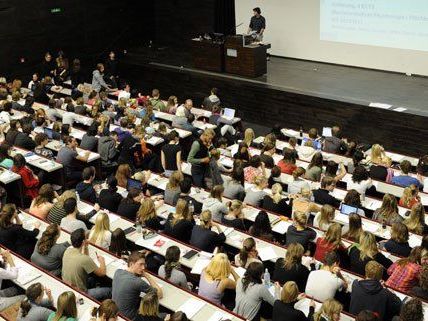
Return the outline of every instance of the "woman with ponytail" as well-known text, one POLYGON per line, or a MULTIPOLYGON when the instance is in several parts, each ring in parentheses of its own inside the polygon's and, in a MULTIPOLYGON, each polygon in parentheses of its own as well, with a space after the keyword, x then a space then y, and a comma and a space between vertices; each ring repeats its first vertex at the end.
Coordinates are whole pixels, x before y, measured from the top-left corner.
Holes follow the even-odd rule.
POLYGON ((38 282, 31 285, 27 288, 26 293, 26 298, 21 302, 20 307, 17 318, 17 321, 43 321, 47 320, 51 313, 53 313, 53 300, 51 292, 49 289, 43 287, 41 283, 38 282), (47 301, 43 299, 45 293, 47 297, 47 301))
POLYGON ((261 262, 258 258, 258 253, 256 247, 256 243, 254 239, 250 237, 244 240, 242 250, 241 248, 240 253, 235 256, 235 265, 239 267, 247 268, 250 263, 255 262, 261 262))
POLYGON ((114 301, 110 299, 105 299, 98 307, 94 307, 91 314, 94 319, 96 318, 96 321, 116 321, 118 316, 119 311, 118 307, 114 301))
POLYGON ((165 263, 159 268, 158 273, 159 276, 166 279, 175 284, 181 287, 186 289, 190 289, 188 285, 186 276, 180 269, 180 262, 179 264, 180 256, 180 251, 179 247, 175 246, 170 246, 167 250, 165 256, 165 263))
POLYGON ((67 242, 61 243, 56 243, 60 235, 61 230, 57 224, 51 224, 46 228, 37 244, 31 256, 31 261, 40 267, 48 271, 57 276, 61 276, 62 264, 62 260, 65 250, 71 245, 67 242))

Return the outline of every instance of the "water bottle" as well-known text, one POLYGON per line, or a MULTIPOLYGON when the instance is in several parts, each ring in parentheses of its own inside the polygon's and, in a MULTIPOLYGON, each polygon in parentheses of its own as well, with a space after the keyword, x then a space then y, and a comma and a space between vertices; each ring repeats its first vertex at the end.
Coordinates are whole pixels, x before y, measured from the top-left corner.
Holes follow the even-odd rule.
POLYGON ((192 215, 194 212, 194 206, 192 201, 190 199, 189 204, 189 210, 192 215))
POLYGON ((78 203, 80 202, 80 196, 78 192, 76 191, 75 191, 77 204, 78 203))
POLYGON ((270 274, 267 268, 266 267, 264 274, 264 283, 266 287, 270 287, 270 274))

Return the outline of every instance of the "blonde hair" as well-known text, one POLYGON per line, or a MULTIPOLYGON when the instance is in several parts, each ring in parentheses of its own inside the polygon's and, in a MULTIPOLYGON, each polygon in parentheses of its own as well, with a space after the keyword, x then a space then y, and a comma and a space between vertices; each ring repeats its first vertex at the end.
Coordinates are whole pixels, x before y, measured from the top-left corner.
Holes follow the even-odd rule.
POLYGON ((335 248, 339 247, 339 246, 341 242, 342 229, 341 225, 337 223, 334 223, 330 225, 326 233, 325 232, 324 240, 331 244, 333 244, 335 248))
POLYGON ((304 247, 299 243, 292 243, 287 247, 287 251, 285 257, 284 264, 284 268, 288 270, 292 269, 297 264, 301 263, 302 257, 304 253, 304 247))
POLYGON ((326 204, 322 206, 318 223, 319 226, 330 224, 334 219, 335 215, 335 209, 330 205, 326 204))
POLYGON ((54 318, 53 316, 52 321, 58 321, 63 318, 67 319, 70 318, 77 318, 77 314, 76 299, 75 294, 71 291, 67 291, 60 294, 57 300, 57 310, 55 313, 54 318))
POLYGON ((260 188, 262 185, 263 184, 267 183, 267 181, 266 177, 265 177, 261 175, 260 176, 256 176, 253 181, 256 186, 260 188))
POLYGON ((174 171, 170 177, 168 183, 166 187, 169 189, 179 189, 179 185, 181 181, 182 182, 184 178, 182 173, 178 171, 174 171))
POLYGON ((242 210, 243 205, 242 201, 238 200, 232 200, 230 203, 229 207, 229 211, 234 211, 239 209, 242 210))
POLYGON ((254 133, 253 129, 249 128, 247 128, 244 133, 244 137, 243 142, 249 147, 250 147, 255 137, 255 133, 254 133))
POLYGON ((293 281, 289 281, 285 283, 282 289, 281 296, 281 301, 285 303, 291 303, 296 301, 298 296, 299 292, 297 284, 293 281))
POLYGON ((405 226, 406 225, 410 232, 421 234, 423 233, 425 220, 425 215, 424 206, 420 203, 418 203, 412 206, 409 217, 404 221, 405 226))
POLYGON ((182 220, 186 220, 190 219, 190 213, 187 201, 183 199, 179 198, 176 205, 176 210, 174 214, 173 213, 173 218, 171 223, 173 227, 178 221, 182 220))
POLYGON ((414 199, 417 192, 417 187, 413 184, 412 184, 408 187, 404 188, 402 196, 400 200, 402 201, 404 206, 408 208, 410 204, 413 199, 414 199))
POLYGON ((91 231, 92 236, 88 239, 92 242, 98 245, 104 240, 104 237, 107 232, 110 231, 110 222, 109 217, 105 212, 101 212, 96 216, 95 223, 95 224, 91 231))
POLYGON ((385 154, 384 149, 381 145, 377 144, 374 144, 371 149, 371 162, 376 164, 380 164, 384 162, 385 154))
POLYGON ((375 237, 372 233, 365 231, 363 231, 360 236, 359 245, 360 243, 359 251, 360 249, 360 258, 363 262, 366 259, 373 259, 376 254, 378 253, 378 249, 375 237))
POLYGON ((306 226, 308 217, 306 213, 298 211, 297 210, 294 214, 294 219, 295 223, 296 223, 301 226, 304 227, 306 226))
POLYGON ((158 296, 156 291, 149 291, 149 292, 145 294, 142 298, 140 302, 139 310, 139 314, 143 316, 158 316, 159 310, 159 301, 158 296))
POLYGON ((272 198, 275 204, 278 204, 282 199, 282 192, 283 190, 281 184, 277 183, 273 184, 271 189, 272 193, 272 198))
POLYGON ((205 273, 209 276, 214 280, 218 280, 220 281, 229 277, 232 268, 229 260, 226 254, 222 253, 218 253, 213 257, 208 265, 205 269, 205 273))
POLYGON ((59 207, 63 207, 64 204, 66 200, 71 198, 76 199, 77 199, 76 194, 77 193, 73 190, 67 190, 63 192, 57 199, 56 205, 59 207))
POLYGON ((200 226, 205 229, 210 229, 211 225, 212 217, 211 211, 209 210, 204 210, 200 215, 200 226))
POLYGON ((398 209, 397 202, 395 196, 394 196, 390 194, 385 194, 383 198, 381 207, 378 209, 379 213, 379 217, 382 221, 386 221, 388 222, 392 215, 397 214, 398 214, 398 209))
POLYGON ((333 299, 329 299, 325 301, 324 302, 319 310, 315 313, 313 317, 314 321, 320 321, 323 317, 324 316, 328 318, 328 320, 332 321, 336 318, 334 318, 334 314, 339 314, 342 312, 343 306, 337 301, 333 299))
POLYGON ((140 223, 143 223, 150 219, 155 218, 157 215, 154 201, 150 198, 145 198, 142 202, 137 213, 137 218, 140 223))

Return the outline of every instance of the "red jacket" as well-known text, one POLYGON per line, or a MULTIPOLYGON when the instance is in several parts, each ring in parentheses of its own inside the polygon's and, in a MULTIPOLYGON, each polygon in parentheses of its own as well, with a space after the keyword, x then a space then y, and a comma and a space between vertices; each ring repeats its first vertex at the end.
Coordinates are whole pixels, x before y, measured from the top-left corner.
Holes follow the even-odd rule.
POLYGON ((33 176, 33 172, 28 167, 24 166, 20 168, 19 169, 14 166, 13 165, 12 170, 12 171, 20 175, 21 177, 24 188, 24 194, 32 199, 38 196, 38 194, 39 180, 33 176))
POLYGON ((291 175, 297 168, 297 166, 296 165, 291 163, 287 163, 282 160, 280 160, 277 165, 279 167, 280 167, 282 173, 288 174, 291 175))

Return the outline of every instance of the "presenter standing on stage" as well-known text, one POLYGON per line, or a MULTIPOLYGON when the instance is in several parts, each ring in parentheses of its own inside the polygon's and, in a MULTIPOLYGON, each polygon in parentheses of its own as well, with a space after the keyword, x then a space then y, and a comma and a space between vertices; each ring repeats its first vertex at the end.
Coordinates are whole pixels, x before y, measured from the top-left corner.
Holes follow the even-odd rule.
POLYGON ((251 17, 250 25, 249 26, 248 30, 248 34, 256 32, 255 33, 255 40, 261 42, 263 39, 263 34, 266 27, 266 22, 265 18, 261 15, 261 8, 257 7, 253 9, 253 17, 251 17))

